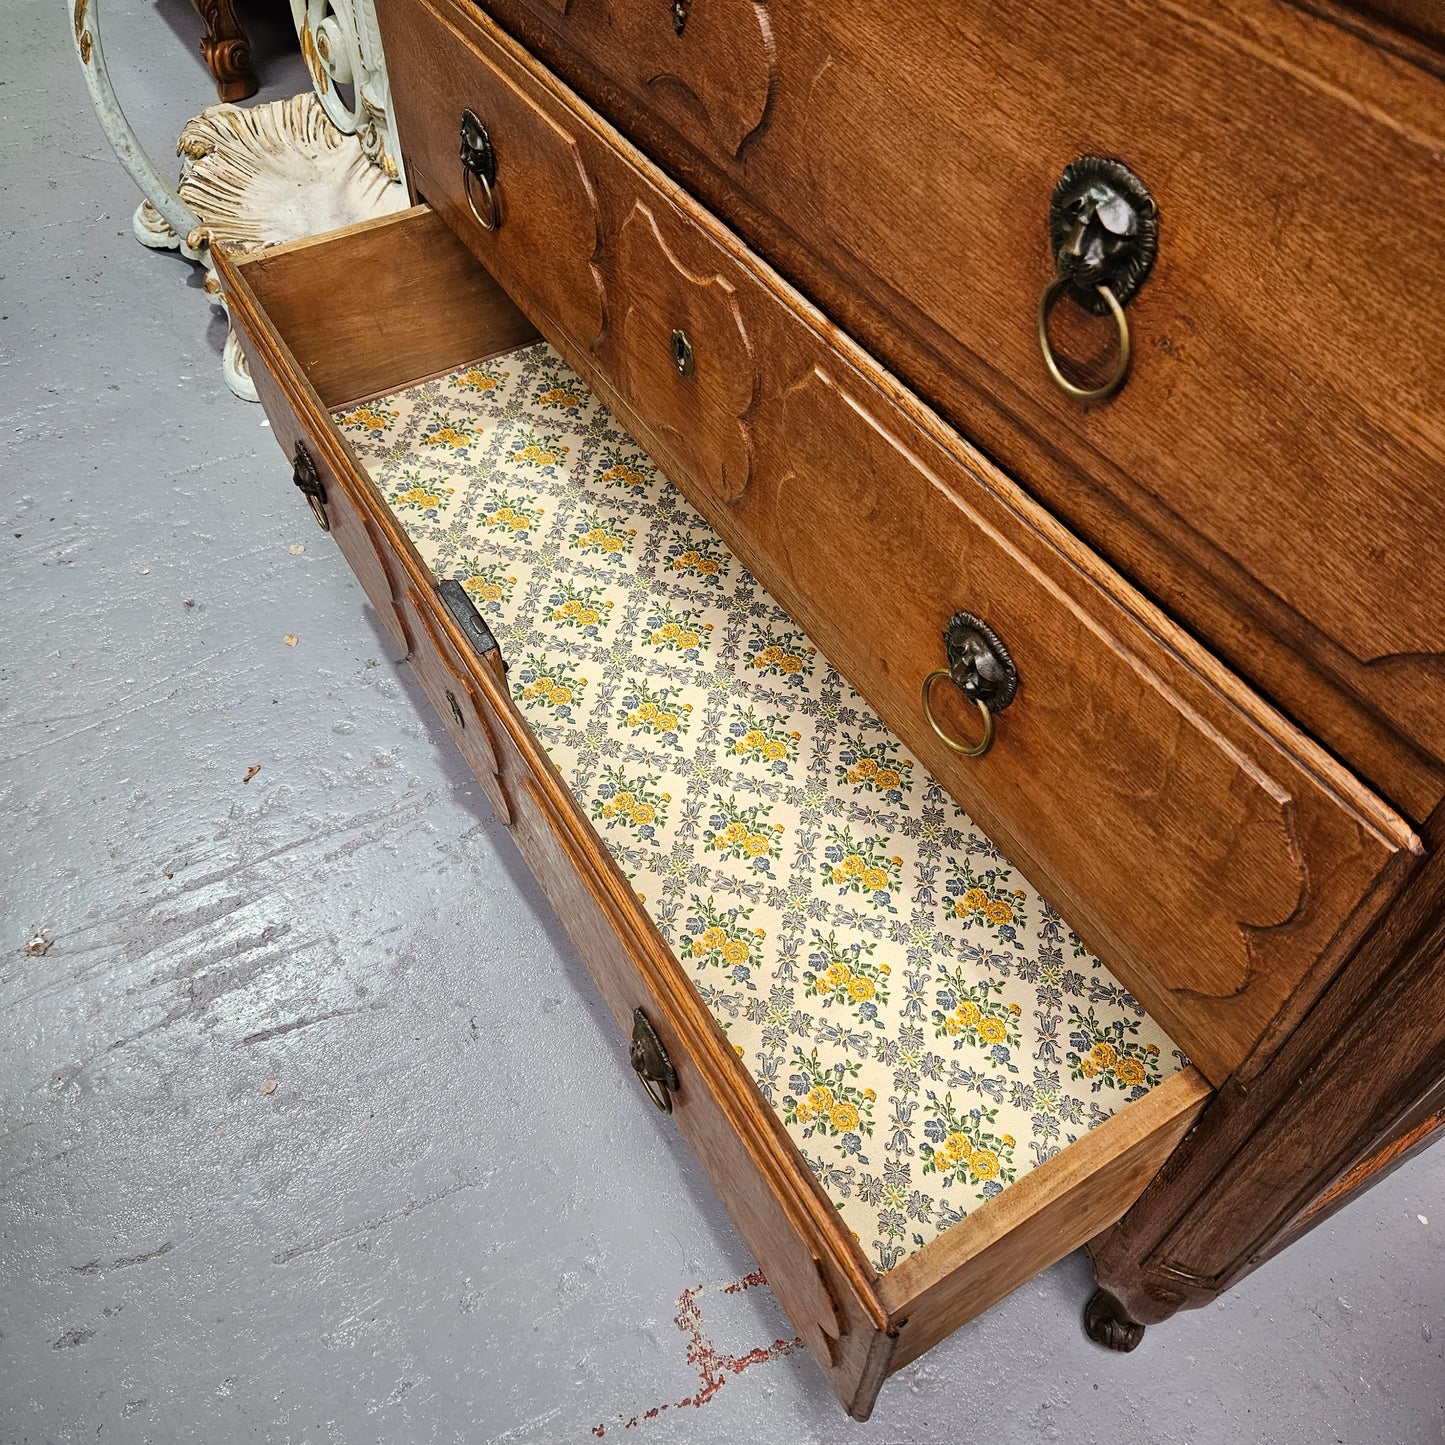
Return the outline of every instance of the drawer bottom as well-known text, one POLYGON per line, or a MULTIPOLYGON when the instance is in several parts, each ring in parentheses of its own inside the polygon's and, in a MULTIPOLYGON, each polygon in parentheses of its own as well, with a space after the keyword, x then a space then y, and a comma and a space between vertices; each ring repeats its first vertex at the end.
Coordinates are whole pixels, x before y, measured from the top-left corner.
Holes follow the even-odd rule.
POLYGON ((497 639, 515 703, 869 1261, 885 1274, 1187 1065, 1182 1053, 840 676, 549 345, 540 342, 335 413, 335 419, 437 580, 460 580, 497 639))

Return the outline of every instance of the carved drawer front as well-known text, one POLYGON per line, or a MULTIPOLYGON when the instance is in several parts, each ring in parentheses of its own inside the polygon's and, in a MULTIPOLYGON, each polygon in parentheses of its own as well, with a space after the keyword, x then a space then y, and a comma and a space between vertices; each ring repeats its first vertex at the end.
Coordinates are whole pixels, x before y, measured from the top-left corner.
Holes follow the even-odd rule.
POLYGON ((779 72, 777 47, 773 35, 773 5, 764 0, 517 0, 516 6, 543 25, 557 27, 563 47, 644 97, 655 111, 706 152, 733 158, 741 155, 765 123, 779 72))
POLYGON ((579 346, 590 346, 603 327, 602 282, 595 261, 601 238, 594 186, 572 127, 557 109, 543 107, 537 94, 520 89, 499 69, 435 25, 421 30, 382 16, 400 135, 405 135, 408 172, 418 194, 443 215, 534 322, 564 334, 579 346))
MULTIPOLYGON (((613 321, 597 353, 597 362, 620 395, 645 422, 653 447, 670 461, 670 472, 725 502, 745 491, 751 468, 750 413, 759 383, 752 346, 740 307, 740 288, 748 284, 745 274, 692 224, 656 197, 637 197, 623 212, 609 245, 609 284, 613 321)), ((619 191, 627 178, 623 168, 617 167, 619 191)))
POLYGON ((590 45, 604 52, 604 64, 647 95, 680 132, 709 150, 736 158, 764 122, 778 69, 770 12, 775 7, 761 0, 672 0, 668 3, 639 4, 634 0, 606 0, 605 17, 595 5, 590 15, 578 14, 572 30, 583 30, 590 45))
MULTIPOLYGON (((748 415, 758 388, 753 345, 738 304, 742 274, 734 261, 673 205, 637 181, 638 177, 492 36, 471 36, 467 46, 437 16, 414 0, 396 0, 386 18, 400 36, 391 64, 401 104, 417 111, 408 126, 412 172, 420 187, 581 370, 640 417, 648 445, 676 472, 725 501, 745 489, 750 465, 748 415), (528 162, 559 187, 547 196, 550 210, 585 217, 576 230, 534 237, 511 252, 498 251, 533 185, 531 170, 505 194, 500 131, 487 122, 497 158, 496 194, 500 218, 493 233, 479 227, 467 206, 449 116, 466 98, 499 116, 528 117, 528 162), (586 276, 566 261, 584 253, 586 276), (605 315, 589 308, 605 294, 605 315), (424 58, 426 71, 410 69, 424 58)), ((669 41, 674 41, 664 7, 657 12, 669 41)))
MULTIPOLYGON (((1422 734, 1445 758, 1445 579, 1437 542, 1445 528, 1445 415, 1428 379, 1445 342, 1445 275, 1438 230, 1445 193, 1445 106, 1438 78, 1390 61, 1350 34, 1281 6, 1192 3, 1166 8, 1124 0, 1080 11, 1065 27, 1039 7, 1017 2, 957 11, 958 43, 941 46, 930 24, 900 24, 866 47, 849 34, 849 6, 809 9, 807 76, 770 131, 763 203, 828 217, 828 236, 874 287, 907 301, 906 329, 941 328, 967 374, 1055 452, 1038 477, 1041 496, 1067 514, 1085 502, 1080 476, 1126 504, 1325 667, 1339 670, 1361 701, 1422 734), (1125 162, 1152 194, 1158 260, 1126 313, 1134 361, 1120 390, 1090 405, 1065 394, 1043 365, 1038 338, 1039 295, 1058 267, 1067 228, 1050 232, 1050 202, 1066 168, 1089 153, 1125 162), (909 205, 907 220, 880 213, 877 196, 901 196, 924 175, 936 204, 909 205), (1108 63, 1080 84, 1079 56, 1108 54, 1108 63), (1019 103, 960 104, 981 86, 1019 103), (913 80, 906 91, 886 83, 899 72, 913 80)), ((1063 371, 1087 387, 1103 381, 1117 356, 1116 328, 1093 283, 1121 284, 1104 257, 1058 302, 1049 327, 1063 371)), ((1082 248, 1120 244, 1088 185, 1068 219, 1080 223, 1082 248)), ((1038 447, 990 418, 980 441, 1012 466, 1038 447)), ((1191 588, 1167 587, 1188 615, 1191 588)))
POLYGON ((810 343, 786 358, 793 370, 767 418, 753 486, 734 510, 752 545, 768 559, 770 585, 797 610, 836 665, 853 679, 981 825, 1037 882, 1209 1078, 1218 1083, 1237 1067, 1358 909, 1370 916, 1417 844, 1406 826, 1183 637, 1162 641, 1163 620, 977 457, 975 471, 843 362, 810 343), (992 682, 990 665, 1010 670, 1008 687, 992 682), (988 732, 993 742, 981 756, 965 756, 988 732))

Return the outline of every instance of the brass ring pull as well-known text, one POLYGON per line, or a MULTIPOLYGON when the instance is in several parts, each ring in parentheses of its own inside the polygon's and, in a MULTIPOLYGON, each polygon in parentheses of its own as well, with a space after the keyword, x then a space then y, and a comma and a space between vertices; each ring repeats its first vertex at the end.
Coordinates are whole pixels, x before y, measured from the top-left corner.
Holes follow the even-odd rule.
POLYGON ((314 516, 323 531, 331 531, 330 522, 325 511, 324 503, 321 498, 313 494, 308 494, 307 499, 314 516))
POLYGON ((326 491, 314 462, 304 443, 298 439, 295 445, 293 457, 293 482, 306 498, 315 518, 322 530, 330 532, 331 525, 325 509, 326 491))
POLYGON ((485 122, 472 110, 464 109, 461 116, 459 157, 463 170, 465 198, 475 220, 482 229, 492 232, 498 228, 500 221, 495 185, 497 170, 496 154, 485 122), (474 180, 482 187, 483 206, 479 207, 473 188, 474 180))
POLYGON ((941 668, 928 673, 923 682, 921 692, 922 707, 926 718, 933 730, 948 747, 965 757, 974 758, 981 757, 989 751, 994 740, 995 729, 993 713, 988 704, 980 699, 972 699, 982 715, 984 723, 983 735, 977 744, 961 743, 945 732, 933 713, 931 705, 931 693, 933 685, 938 679, 953 680, 949 669, 941 668))
POLYGON ((641 1007, 634 1009, 634 1026, 629 1049, 630 1062, 648 1095, 659 1111, 669 1113, 673 1112, 672 1093, 679 1090, 679 1080, 665 1047, 641 1007))
POLYGON ((463 171, 465 196, 473 217, 484 230, 493 231, 498 228, 498 211, 495 193, 492 184, 485 175, 479 175, 464 167, 463 171), (485 204, 485 214, 478 207, 473 191, 474 180, 482 187, 485 204))
POLYGON ((1131 333, 1124 309, 1110 287, 1101 283, 1094 289, 1104 299, 1120 333, 1118 359, 1113 373, 1102 386, 1095 388, 1081 387, 1066 377, 1057 362, 1048 336, 1048 322, 1055 303, 1068 282, 1064 276, 1056 276, 1042 292, 1038 307, 1038 338, 1045 364, 1053 380, 1070 396, 1081 401, 1099 401, 1111 396, 1123 384, 1129 369, 1131 357, 1131 333))
POLYGON ((638 1067, 634 1064, 635 1071, 645 1090, 660 1112, 672 1113, 672 1104, 666 1084, 653 1080, 638 1067))

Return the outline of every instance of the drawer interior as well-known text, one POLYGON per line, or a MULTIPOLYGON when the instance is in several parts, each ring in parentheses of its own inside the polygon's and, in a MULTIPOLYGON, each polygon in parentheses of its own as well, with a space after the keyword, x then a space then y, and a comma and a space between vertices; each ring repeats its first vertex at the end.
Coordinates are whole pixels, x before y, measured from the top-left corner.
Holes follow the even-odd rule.
POLYGON ((1092 1128, 1178 1071, 1187 1062, 1162 1031, 850 687, 552 349, 542 342, 337 411, 337 423, 436 577, 463 583, 508 659, 511 697, 875 1268, 885 1272, 1092 1128))

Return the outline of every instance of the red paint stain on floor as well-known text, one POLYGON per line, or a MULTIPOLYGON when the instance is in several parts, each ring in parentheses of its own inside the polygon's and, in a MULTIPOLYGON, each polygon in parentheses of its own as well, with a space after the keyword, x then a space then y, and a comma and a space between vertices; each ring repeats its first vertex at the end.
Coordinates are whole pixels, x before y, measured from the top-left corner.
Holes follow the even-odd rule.
POLYGON ((609 1428, 631 1429, 646 1421, 656 1418, 669 1409, 698 1408, 710 1401, 729 1379, 756 1365, 777 1359, 803 1346, 801 1338, 775 1340, 769 1345, 756 1347, 738 1356, 718 1350, 706 1329, 700 1303, 701 1297, 710 1292, 732 1295, 767 1283, 761 1271, 754 1272, 723 1287, 697 1285, 685 1290, 677 1301, 676 1325, 687 1339, 687 1357, 697 1370, 699 1379, 698 1390, 680 1400, 658 1405, 631 1417, 620 1417, 610 1425, 603 1423, 592 1427, 594 1437, 603 1438, 609 1428))

